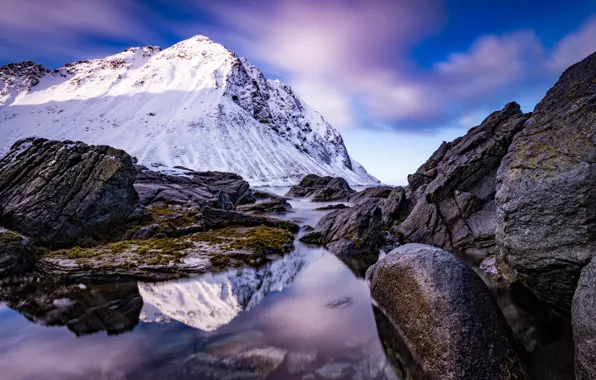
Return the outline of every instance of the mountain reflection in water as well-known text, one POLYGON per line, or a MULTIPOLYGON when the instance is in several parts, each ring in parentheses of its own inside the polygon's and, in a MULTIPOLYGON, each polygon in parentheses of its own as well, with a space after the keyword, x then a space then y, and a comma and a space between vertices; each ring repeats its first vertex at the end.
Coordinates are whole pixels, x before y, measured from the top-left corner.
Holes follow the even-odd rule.
MULTIPOLYGON (((378 337, 367 286, 360 276, 368 263, 348 263, 352 268, 322 248, 309 246, 296 241, 296 249, 290 254, 259 268, 238 268, 179 281, 156 283, 78 284, 65 285, 35 284, 16 287, 3 286, 0 290, 0 370, 3 378, 19 380, 32 379, 270 379, 299 379, 311 375, 322 378, 394 379, 395 375, 389 367, 378 337)), ((286 218, 301 217, 299 210, 286 218)))

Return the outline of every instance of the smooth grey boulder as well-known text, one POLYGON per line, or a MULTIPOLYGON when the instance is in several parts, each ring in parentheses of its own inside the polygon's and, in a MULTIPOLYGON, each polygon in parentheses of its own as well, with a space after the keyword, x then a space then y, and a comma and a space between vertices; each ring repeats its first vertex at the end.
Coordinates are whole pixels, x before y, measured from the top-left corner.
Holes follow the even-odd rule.
POLYGON ((408 176, 411 211, 406 219, 394 228, 393 232, 407 242, 429 244, 453 251, 464 256, 488 256, 496 254, 495 233, 496 208, 494 198, 496 190, 496 180, 497 170, 515 135, 521 131, 529 115, 522 113, 518 104, 513 102, 506 105, 502 110, 494 112, 483 121, 480 125, 469 130, 467 134, 449 143, 443 143, 423 165, 413 174, 408 176))
POLYGON ((0 227, 0 277, 26 273, 31 270, 41 254, 40 250, 26 237, 22 235, 4 228, 0 227))
POLYGON ((80 142, 64 141, 52 141, 40 138, 26 138, 15 143, 8 154, 0 160, 0 224, 8 228, 22 233, 43 245, 62 246, 74 243, 80 238, 101 233, 124 223, 138 205, 138 196, 133 186, 136 175, 132 157, 125 152, 108 146, 91 146, 80 142))
POLYGON ((407 244, 394 250, 369 269, 367 275, 372 297, 393 325, 406 346, 392 348, 399 353, 407 348, 411 357, 418 362, 427 378, 454 379, 526 379, 526 371, 517 353, 517 344, 504 317, 486 285, 478 275, 462 261, 452 254, 439 248, 420 244, 407 244))
POLYGON ((572 309, 572 318, 573 338, 575 350, 575 365, 576 379, 581 380, 596 379, 596 259, 592 259, 591 263, 583 268, 573 300, 572 309))
POLYGON ((255 202, 255 198, 248 183, 237 174, 222 172, 196 172, 189 169, 180 168, 177 174, 169 174, 154 171, 142 166, 137 166, 138 174, 134 186, 139 194, 141 204, 147 206, 154 204, 187 205, 206 205, 217 208, 230 209, 235 206, 255 202))
POLYGON ((564 314, 569 315, 576 286, 582 269, 596 253, 596 154, 596 53, 566 70, 555 85, 536 107, 531 117, 525 124, 523 131, 515 137, 499 169, 496 200, 498 214, 497 231, 497 240, 499 248, 499 265, 510 281, 520 281, 539 298, 548 303, 564 314))
POLYGON ((349 185, 346 180, 340 177, 328 177, 330 176, 321 177, 314 174, 309 174, 303 178, 299 184, 292 187, 285 195, 287 197, 310 197, 312 202, 320 202, 341 200, 345 200, 355 192, 349 185))

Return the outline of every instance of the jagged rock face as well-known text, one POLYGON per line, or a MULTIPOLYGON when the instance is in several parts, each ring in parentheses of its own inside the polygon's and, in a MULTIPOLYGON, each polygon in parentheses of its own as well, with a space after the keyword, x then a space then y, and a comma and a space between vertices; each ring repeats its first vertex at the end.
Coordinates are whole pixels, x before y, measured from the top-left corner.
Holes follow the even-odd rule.
POLYGON ((30 138, 16 142, 7 156, 0 160, 0 192, 1 224, 8 228, 18 231, 45 245, 58 246, 71 244, 83 236, 95 234, 124 222, 138 205, 138 196, 133 187, 136 173, 132 158, 126 152, 106 146, 90 146, 79 142, 63 141, 50 141, 39 138, 30 138))
POLYGON ((240 204, 253 203, 255 199, 249 184, 238 175, 233 173, 215 172, 197 172, 186 169, 171 170, 167 172, 159 172, 150 170, 145 167, 138 166, 138 174, 134 186, 139 195, 141 205, 149 206, 153 204, 188 205, 194 206, 205 205, 213 207, 228 209, 240 204))
POLYGON ((573 299, 572 312, 573 340, 575 345, 576 377, 580 380, 596 379, 596 258, 582 270, 576 292, 573 299))
POLYGON ((494 112, 478 126, 472 129, 464 136, 449 143, 443 143, 435 153, 412 175, 408 177, 411 194, 409 201, 414 208, 406 219, 395 227, 394 232, 403 236, 407 242, 430 244, 466 255, 477 256, 479 250, 481 255, 492 255, 496 253, 494 236, 496 215, 494 198, 495 194, 497 170, 514 136, 520 132, 529 115, 522 113, 518 104, 509 102, 501 111, 494 112))
POLYGON ((39 257, 41 253, 27 237, 4 228, 0 227, 0 277, 10 275, 26 273, 32 268, 39 257))
POLYGON ((285 196, 288 197, 309 197, 314 202, 320 202, 340 200, 344 200, 356 192, 352 189, 344 178, 339 177, 333 178, 328 176, 324 177, 321 177, 314 174, 309 174, 303 178, 299 184, 292 187, 285 196))
POLYGON ((516 136, 499 170, 496 200, 498 211, 497 238, 502 266, 509 272, 513 280, 520 280, 538 297, 567 314, 571 308, 572 299, 581 270, 596 253, 596 127, 596 53, 566 70, 555 85, 537 106, 531 118, 526 122, 523 132, 516 136))
POLYGON ((410 357, 418 361, 423 373, 417 373, 415 378, 447 379, 526 379, 525 369, 518 356, 515 339, 488 288, 476 273, 451 253, 435 247, 418 244, 407 244, 394 250, 369 269, 367 273, 372 298, 397 329, 404 343, 392 348, 402 358, 410 357))
POLYGON ((202 36, 196 36, 164 50, 156 47, 133 48, 105 58, 72 63, 51 71, 32 62, 0 67, 0 155, 4 153, 15 140, 33 135, 56 139, 68 139, 113 146, 125 150, 148 166, 153 163, 168 167, 183 166, 199 171, 223 171, 237 173, 253 184, 283 185, 294 184, 307 173, 345 177, 350 183, 365 184, 378 182, 348 155, 341 135, 287 86, 277 81, 267 80, 257 68, 224 47, 202 36))

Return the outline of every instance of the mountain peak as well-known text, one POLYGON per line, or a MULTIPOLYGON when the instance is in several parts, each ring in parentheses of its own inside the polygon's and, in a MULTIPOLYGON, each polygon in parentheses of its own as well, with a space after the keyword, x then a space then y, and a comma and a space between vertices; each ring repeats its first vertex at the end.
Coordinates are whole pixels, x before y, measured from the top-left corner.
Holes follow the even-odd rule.
POLYGON ((78 140, 93 144, 107 144, 125 150, 145 164, 166 167, 179 165, 201 171, 208 170, 228 171, 239 174, 253 184, 293 184, 306 174, 342 176, 354 185, 377 182, 358 165, 353 165, 339 133, 317 112, 296 95, 290 87, 280 82, 266 79, 260 70, 222 45, 214 42, 204 36, 196 36, 164 49, 152 46, 131 48, 106 58, 75 62, 51 71, 33 63, 25 63, 0 70, 0 154, 6 151, 14 141, 26 136, 35 135, 56 139, 78 140))

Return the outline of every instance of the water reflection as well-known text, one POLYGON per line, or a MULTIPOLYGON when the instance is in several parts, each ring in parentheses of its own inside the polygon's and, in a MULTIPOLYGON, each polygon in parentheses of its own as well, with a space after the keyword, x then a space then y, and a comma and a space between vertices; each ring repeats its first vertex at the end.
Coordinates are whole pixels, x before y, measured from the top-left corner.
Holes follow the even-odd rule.
POLYGON ((254 308, 272 291, 281 291, 293 282, 298 274, 319 258, 323 256, 324 250, 320 248, 310 248, 298 243, 296 250, 291 254, 257 269, 251 268, 245 268, 233 269, 223 273, 214 274, 210 273, 199 277, 175 282, 155 283, 139 283, 138 287, 144 303, 141 319, 146 322, 166 322, 173 319, 204 331, 213 331, 230 322, 243 311, 248 311, 254 308))

